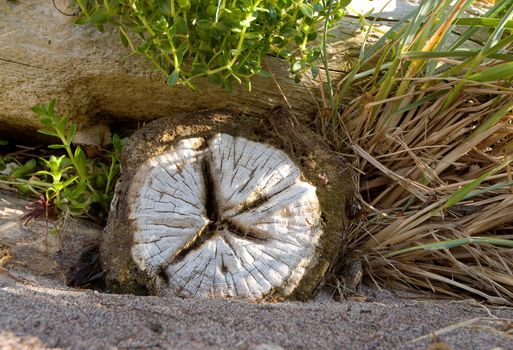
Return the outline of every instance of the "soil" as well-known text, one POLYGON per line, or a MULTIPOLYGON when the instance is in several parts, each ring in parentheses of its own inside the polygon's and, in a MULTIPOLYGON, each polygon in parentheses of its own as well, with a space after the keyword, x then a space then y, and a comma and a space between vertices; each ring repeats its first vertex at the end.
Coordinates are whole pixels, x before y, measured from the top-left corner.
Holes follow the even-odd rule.
POLYGON ((249 349, 253 350, 312 349, 513 349, 513 308, 488 306, 472 300, 458 301, 437 299, 432 294, 408 294, 381 290, 375 287, 363 287, 355 297, 338 302, 326 290, 314 300, 307 302, 258 303, 224 300, 182 299, 175 297, 139 296, 128 294, 112 294, 66 286, 65 273, 82 249, 98 242, 102 229, 85 222, 69 222, 62 227, 61 237, 49 234, 43 221, 32 220, 25 226, 19 224, 27 202, 8 192, 0 192, 0 349, 249 349))

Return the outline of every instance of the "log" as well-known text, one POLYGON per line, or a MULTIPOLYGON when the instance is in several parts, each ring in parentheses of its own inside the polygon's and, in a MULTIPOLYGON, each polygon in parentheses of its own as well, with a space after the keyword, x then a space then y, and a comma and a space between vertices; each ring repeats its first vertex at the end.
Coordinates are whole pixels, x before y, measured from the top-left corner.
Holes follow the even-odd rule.
POLYGON ((107 271, 106 280, 109 289, 121 292, 197 297, 230 298, 255 301, 293 298, 308 299, 322 282, 328 268, 336 259, 347 222, 345 208, 352 191, 351 178, 341 159, 331 152, 318 136, 281 109, 260 117, 245 117, 224 113, 205 113, 157 120, 144 127, 131 137, 123 152, 120 179, 117 184, 101 248, 103 268, 107 271))
MULTIPOLYGON (((185 86, 168 87, 160 73, 153 70, 150 64, 141 57, 133 55, 121 43, 117 31, 107 25, 105 32, 99 32, 92 26, 78 26, 74 24, 73 10, 65 0, 35 0, 31 1, 0 1, 0 95, 0 132, 6 135, 31 134, 39 127, 38 119, 30 110, 35 104, 46 103, 56 97, 59 112, 79 124, 79 132, 94 134, 94 130, 88 131, 92 126, 153 120, 162 117, 171 117, 182 113, 210 109, 228 109, 240 113, 259 114, 277 105, 290 106, 292 113, 300 118, 311 118, 317 112, 318 84, 307 77, 298 85, 291 77, 289 63, 273 56, 266 59, 266 68, 272 72, 275 78, 254 77, 252 91, 248 91, 245 86, 234 86, 234 91, 229 93, 205 80, 197 80, 200 91, 195 93, 185 86)), ((340 62, 334 66, 333 75, 341 75, 337 70, 349 68, 357 55, 361 41, 353 37, 351 29, 343 25, 343 31, 336 33, 336 43, 330 49, 330 56, 340 62)))
MULTIPOLYGON (((307 76, 297 85, 290 76, 288 62, 275 57, 267 57, 265 68, 273 72, 274 78, 256 77, 253 81, 253 90, 249 91, 243 86, 234 86, 234 91, 229 93, 205 80, 198 80, 199 92, 194 92, 183 86, 167 87, 161 74, 153 70, 150 64, 140 57, 133 55, 121 44, 118 32, 107 26, 105 32, 98 32, 93 26, 78 26, 73 24, 75 10, 68 0, 5 1, 0 2, 0 135, 4 138, 34 138, 35 132, 40 126, 38 118, 29 110, 36 104, 45 103, 56 97, 59 112, 70 117, 72 121, 80 124, 76 142, 84 144, 98 144, 109 140, 109 128, 154 120, 163 117, 172 117, 183 113, 211 109, 225 109, 240 113, 258 115, 276 106, 287 106, 292 114, 301 120, 310 120, 315 116, 322 101, 318 83, 307 76)), ((358 16, 352 12, 352 17, 345 18, 330 30, 328 53, 329 70, 335 82, 350 71, 356 61, 365 36, 360 29, 361 23, 358 16)), ((365 14, 371 22, 374 16, 378 16, 382 32, 415 8, 408 0, 353 1, 351 7, 361 14, 365 14)), ((378 32, 366 38, 371 42, 377 39, 378 32)))

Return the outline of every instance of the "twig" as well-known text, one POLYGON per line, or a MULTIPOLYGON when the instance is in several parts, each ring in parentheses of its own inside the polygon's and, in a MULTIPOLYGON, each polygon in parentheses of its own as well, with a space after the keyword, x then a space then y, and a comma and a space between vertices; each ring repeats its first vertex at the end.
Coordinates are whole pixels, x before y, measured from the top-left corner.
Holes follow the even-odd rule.
POLYGON ((13 279, 18 282, 25 284, 33 285, 34 287, 34 284, 27 280, 18 277, 5 268, 1 266, 0 267, 0 273, 2 273, 13 279))
POLYGON ((469 326, 483 319, 482 317, 477 317, 470 319, 457 323, 448 326, 426 334, 422 336, 409 341, 408 343, 414 343, 425 339, 442 335, 453 331, 457 329, 469 326))
POLYGON ((263 62, 266 68, 270 73, 273 79, 273 80, 289 109, 292 109, 292 107, 283 91, 281 87, 276 79, 274 74, 270 67, 264 59, 263 62))

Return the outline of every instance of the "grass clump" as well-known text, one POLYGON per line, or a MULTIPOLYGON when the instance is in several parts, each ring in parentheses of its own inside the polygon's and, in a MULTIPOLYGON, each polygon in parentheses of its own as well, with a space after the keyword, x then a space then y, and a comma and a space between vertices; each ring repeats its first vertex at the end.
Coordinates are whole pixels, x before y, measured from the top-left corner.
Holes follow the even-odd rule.
POLYGON ((246 83, 251 90, 251 76, 269 74, 262 69, 262 60, 268 53, 287 59, 290 63, 291 71, 298 81, 303 73, 310 69, 316 74, 318 70, 317 62, 322 50, 312 44, 322 32, 324 22, 329 25, 340 18, 350 0, 312 0, 302 1, 280 0, 197 1, 183 0, 75 0, 81 11, 77 24, 95 24, 101 31, 106 22, 118 27, 121 41, 135 53, 143 56, 165 75, 168 85, 183 84, 195 89, 193 81, 199 77, 205 77, 231 92, 233 82, 246 83))
POLYGON ((512 27, 513 3, 509 0, 500 0, 481 18, 470 18, 464 13, 473 0, 448 1, 422 0, 416 10, 397 24, 372 46, 362 49, 358 65, 335 88, 333 112, 318 116, 319 128, 336 149, 349 150, 358 176, 358 198, 347 252, 356 250, 362 253, 365 273, 377 282, 386 282, 393 286, 426 289, 456 297, 475 296, 497 304, 513 304, 513 175, 510 162, 513 158, 513 91, 511 84, 513 77, 512 27), (472 38, 480 31, 487 39, 480 45, 472 38))

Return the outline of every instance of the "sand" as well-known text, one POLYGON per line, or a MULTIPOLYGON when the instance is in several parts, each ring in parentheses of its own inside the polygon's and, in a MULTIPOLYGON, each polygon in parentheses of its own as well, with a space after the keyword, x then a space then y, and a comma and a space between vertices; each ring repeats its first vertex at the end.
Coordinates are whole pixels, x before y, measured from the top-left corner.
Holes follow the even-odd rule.
POLYGON ((236 301, 183 299, 178 298, 107 294, 94 291, 68 288, 55 279, 22 273, 4 271, 0 275, 0 349, 7 349, 252 349, 256 350, 299 349, 427 349, 433 339, 432 332, 438 332, 440 341, 455 349, 513 349, 513 309, 485 306, 473 301, 457 301, 421 299, 421 295, 400 296, 388 291, 366 288, 367 301, 349 300, 337 302, 324 295, 309 303, 291 302, 275 304, 254 304, 236 301))
POLYGON ((409 294, 378 290, 375 286, 361 289, 362 298, 335 302, 325 290, 316 300, 307 303, 293 302, 274 304, 254 304, 236 301, 183 299, 166 297, 119 295, 66 287, 63 274, 84 248, 98 241, 102 233, 101 228, 82 221, 71 221, 61 229, 62 247, 57 235, 48 235, 48 246, 46 242, 45 222, 34 220, 25 226, 19 223, 28 202, 7 192, 0 192, 0 349, 240 349, 263 350, 296 349, 427 349, 431 350, 464 349, 513 349, 513 309, 487 306, 471 301, 435 300, 433 295, 409 294), (433 333, 438 334, 441 341, 436 348, 432 343, 433 333))

